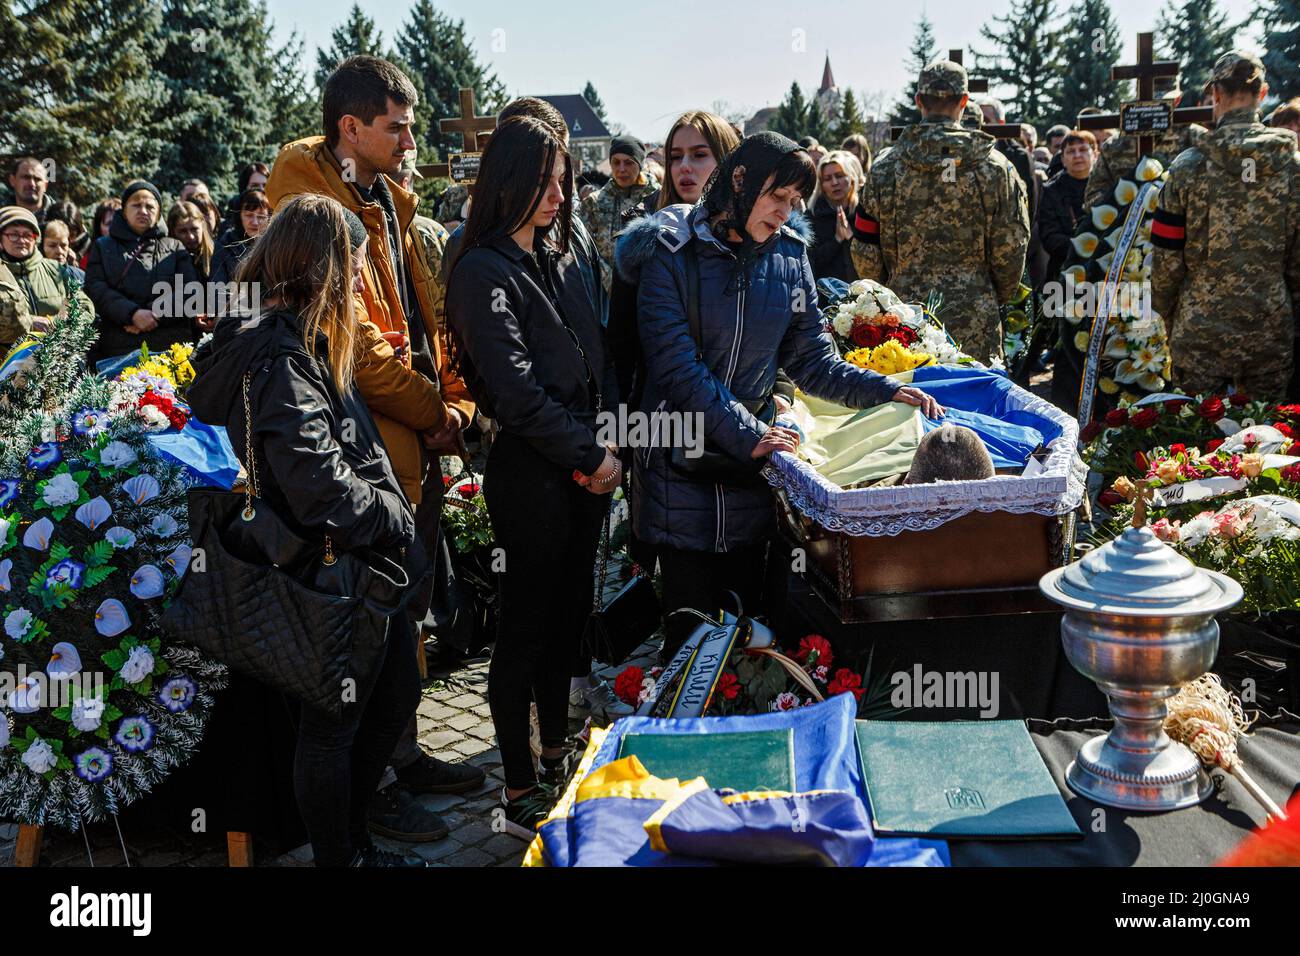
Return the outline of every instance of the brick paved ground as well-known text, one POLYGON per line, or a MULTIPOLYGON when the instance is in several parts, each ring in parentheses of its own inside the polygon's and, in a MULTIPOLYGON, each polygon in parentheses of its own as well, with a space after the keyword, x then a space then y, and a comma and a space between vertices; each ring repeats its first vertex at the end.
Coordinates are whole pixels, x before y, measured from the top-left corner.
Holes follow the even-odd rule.
MULTIPOLYGON (((430 672, 417 713, 419 741, 426 751, 448 762, 467 762, 483 768, 488 774, 484 787, 468 795, 425 795, 417 798, 423 805, 440 814, 452 830, 448 838, 428 844, 405 844, 376 837, 377 846, 419 854, 434 866, 519 866, 526 846, 520 839, 492 830, 492 810, 498 803, 503 780, 487 700, 487 659, 468 662, 444 673, 430 672)), ((192 833, 146 827, 133 820, 121 832, 134 866, 226 866, 226 850, 219 837, 196 837, 192 833)), ((87 839, 95 866, 121 866, 125 862, 116 827, 110 822, 88 828, 87 834, 50 831, 45 835, 41 859, 42 866, 88 866, 87 839)), ((310 846, 304 846, 278 857, 257 859, 258 866, 310 866, 310 846)), ((17 826, 0 823, 0 866, 12 866, 17 826)), ((612 566, 605 593, 612 596, 623 582, 612 566)), ((647 643, 629 663, 645 663, 655 649, 647 643)), ((611 680, 619 668, 606 668, 596 673, 611 680)), ((571 728, 576 734, 584 721, 571 721, 571 728)))

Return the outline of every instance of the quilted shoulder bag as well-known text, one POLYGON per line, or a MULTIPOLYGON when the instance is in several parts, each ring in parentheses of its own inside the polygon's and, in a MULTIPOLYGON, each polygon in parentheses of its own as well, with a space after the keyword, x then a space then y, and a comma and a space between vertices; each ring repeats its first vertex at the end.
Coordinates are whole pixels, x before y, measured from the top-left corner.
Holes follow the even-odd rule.
POLYGON ((243 494, 205 487, 189 490, 188 506, 194 557, 161 622, 175 640, 193 644, 234 669, 337 718, 355 702, 382 662, 390 617, 400 612, 410 582, 402 565, 368 548, 336 554, 329 536, 314 542, 299 536, 258 494, 258 472, 252 440, 252 420, 249 393, 250 372, 243 376, 247 475, 243 494))

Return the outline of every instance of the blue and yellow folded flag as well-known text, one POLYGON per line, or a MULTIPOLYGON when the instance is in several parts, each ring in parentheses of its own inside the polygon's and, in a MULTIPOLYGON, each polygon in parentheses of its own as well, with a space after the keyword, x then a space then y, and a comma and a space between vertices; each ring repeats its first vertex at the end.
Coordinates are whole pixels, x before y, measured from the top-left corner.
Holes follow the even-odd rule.
POLYGON ((681 719, 624 718, 607 730, 595 729, 569 788, 540 827, 525 857, 524 866, 709 866, 740 863, 863 866, 949 866, 948 848, 944 841, 876 837, 871 827, 853 730, 854 702, 852 695, 840 695, 824 703, 787 712, 741 717, 681 719), (629 733, 667 734, 725 733, 790 729, 794 743, 796 791, 740 791, 712 789, 705 779, 661 779, 650 774, 635 755, 617 758, 622 737, 629 733))

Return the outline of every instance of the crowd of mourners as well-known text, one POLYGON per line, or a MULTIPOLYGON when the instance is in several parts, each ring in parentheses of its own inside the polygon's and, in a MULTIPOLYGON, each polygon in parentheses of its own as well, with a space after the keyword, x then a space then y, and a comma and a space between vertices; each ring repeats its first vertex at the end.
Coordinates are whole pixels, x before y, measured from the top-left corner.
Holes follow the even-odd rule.
MULTIPOLYGON (((980 279, 1005 300, 1003 274, 1043 281, 1061 271, 1104 136, 1062 125, 989 144, 966 131, 1005 118, 996 99, 970 109, 962 68, 940 61, 921 74, 917 102, 924 120, 875 157, 867 137, 854 134, 834 148, 765 131, 746 136, 725 118, 698 109, 679 115, 660 146, 615 136, 604 168, 579 168, 562 115, 548 101, 522 96, 501 109, 471 190, 453 185, 426 216, 415 192, 414 85, 394 63, 364 55, 341 62, 323 88, 322 132, 285 145, 271 164, 251 161, 239 171, 237 193, 217 200, 199 178, 184 181, 173 203, 149 180, 135 179, 88 214, 51 195, 42 162, 27 155, 11 164, 12 201, 0 209, 0 345, 6 347, 66 316, 70 296, 97 324, 92 364, 202 338, 188 399, 199 420, 224 427, 246 470, 259 474, 258 495, 301 536, 346 551, 384 554, 405 567, 414 594, 391 624, 382 662, 340 718, 305 707, 297 723, 293 789, 319 865, 421 866, 419 858, 377 850, 370 833, 408 841, 439 840, 448 829, 415 795, 475 791, 485 783, 478 767, 434 759, 416 744, 417 651, 432 619, 433 569, 444 556, 442 456, 463 454, 467 429, 490 438, 482 483, 495 541, 505 557, 488 695, 505 777, 500 813, 509 831, 529 836, 568 771, 569 712, 609 693, 590 679, 590 653, 579 640, 591 608, 598 541, 615 488, 630 491, 633 558, 661 575, 663 607, 715 613, 737 597, 747 613, 778 614, 788 560, 774 536, 772 494, 757 472, 769 454, 795 451, 804 436, 787 415, 795 389, 853 408, 900 402, 938 419, 945 411, 924 391, 842 360, 818 313, 818 279, 906 281, 912 267, 885 202, 903 188, 892 168, 937 137, 979 146, 976 169, 996 172, 1007 209, 951 233, 1007 255, 980 279), (618 448, 600 440, 599 416, 622 406, 635 411, 676 410, 702 416, 705 454, 685 459, 669 447, 618 448), (181 308, 158 290, 225 282, 256 290, 256 311, 181 308), (534 711, 541 752, 529 738, 534 711)), ((670 655, 697 623, 685 615, 666 620, 665 655, 670 655)), ((1273 114, 1274 124, 1300 129, 1300 105, 1292 101, 1273 114)))

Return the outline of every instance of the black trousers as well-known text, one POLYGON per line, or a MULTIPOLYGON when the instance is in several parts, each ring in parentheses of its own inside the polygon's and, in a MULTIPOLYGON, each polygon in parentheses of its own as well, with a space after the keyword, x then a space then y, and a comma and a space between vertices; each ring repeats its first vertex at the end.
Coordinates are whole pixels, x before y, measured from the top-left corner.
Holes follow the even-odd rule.
POLYGON ((607 496, 591 494, 572 480, 572 472, 552 463, 521 438, 504 431, 494 441, 485 467, 484 490, 497 548, 501 548, 504 567, 498 636, 489 671, 489 702, 508 788, 529 788, 537 781, 529 745, 529 702, 535 700, 543 746, 561 746, 566 738, 569 679, 593 597, 593 568, 602 519, 608 504, 607 496))
POLYGON ((390 619, 384 661, 368 685, 357 687, 357 702, 340 719, 305 705, 301 709, 294 765, 294 789, 301 814, 310 838, 317 866, 348 866, 356 852, 368 847, 367 808, 393 752, 396 741, 418 705, 420 690, 415 654, 404 613, 390 619))

